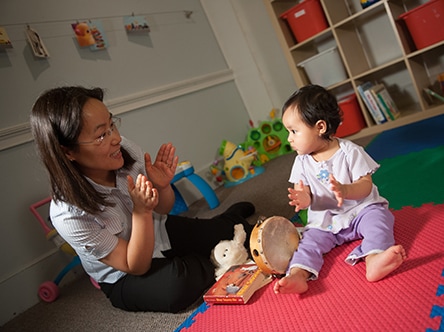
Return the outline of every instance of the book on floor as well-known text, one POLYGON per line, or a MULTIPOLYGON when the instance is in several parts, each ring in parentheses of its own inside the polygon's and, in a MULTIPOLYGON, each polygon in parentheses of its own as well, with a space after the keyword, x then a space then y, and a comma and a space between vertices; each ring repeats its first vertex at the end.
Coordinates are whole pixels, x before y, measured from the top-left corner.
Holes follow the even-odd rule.
POLYGON ((256 264, 243 264, 233 266, 226 271, 222 276, 203 296, 205 302, 215 304, 246 304, 253 294, 272 280, 272 276, 266 274, 261 271, 256 264))

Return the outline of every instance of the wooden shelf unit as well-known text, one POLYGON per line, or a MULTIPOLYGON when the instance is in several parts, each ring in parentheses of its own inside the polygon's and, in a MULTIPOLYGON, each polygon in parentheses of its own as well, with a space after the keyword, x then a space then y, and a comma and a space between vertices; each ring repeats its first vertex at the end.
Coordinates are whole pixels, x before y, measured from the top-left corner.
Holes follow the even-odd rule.
POLYGON ((428 98, 422 90, 436 82, 438 74, 444 72, 444 40, 423 49, 416 49, 403 21, 399 19, 400 15, 426 2, 422 0, 381 0, 363 10, 359 0, 320 0, 329 25, 327 29, 298 44, 287 22, 280 15, 300 2, 293 0, 263 0, 268 12, 289 65, 290 70, 297 86, 300 87, 310 83, 304 69, 298 66, 299 63, 329 48, 336 46, 340 55, 347 73, 347 78, 326 88, 339 98, 354 92, 357 96, 367 127, 348 138, 354 139, 376 134, 383 131, 444 113, 444 103, 428 98), (375 124, 358 93, 357 86, 367 81, 384 83, 401 112, 399 119, 381 124, 375 124))

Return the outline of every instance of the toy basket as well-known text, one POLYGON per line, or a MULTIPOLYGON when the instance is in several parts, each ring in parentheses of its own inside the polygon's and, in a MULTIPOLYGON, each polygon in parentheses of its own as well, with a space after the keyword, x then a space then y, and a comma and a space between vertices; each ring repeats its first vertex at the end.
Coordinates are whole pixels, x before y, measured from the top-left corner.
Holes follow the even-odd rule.
MULTIPOLYGON (((47 205, 51 202, 51 198, 49 197, 30 205, 30 210, 42 227, 45 233, 47 240, 53 241, 56 246, 64 252, 72 256, 73 256, 72 260, 62 269, 53 281, 44 281, 39 287, 38 294, 41 299, 46 302, 52 302, 56 300, 60 294, 59 284, 66 274, 79 264, 80 266, 80 259, 70 245, 58 234, 56 230, 48 226, 48 224, 39 212, 40 207, 47 205)), ((100 289, 100 287, 94 279, 90 278, 91 282, 96 288, 100 289)))

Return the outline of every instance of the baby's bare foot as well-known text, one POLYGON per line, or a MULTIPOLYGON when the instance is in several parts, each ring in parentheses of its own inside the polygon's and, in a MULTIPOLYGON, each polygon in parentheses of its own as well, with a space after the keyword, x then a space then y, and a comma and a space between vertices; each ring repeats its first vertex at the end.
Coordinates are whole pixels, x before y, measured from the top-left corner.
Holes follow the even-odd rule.
POLYGON ((390 273, 397 269, 403 262, 407 258, 405 250, 402 245, 394 245, 383 252, 376 254, 371 254, 366 257, 366 277, 368 281, 373 282, 378 281, 382 279, 390 273))
POLYGON ((308 289, 308 285, 307 281, 309 274, 308 272, 299 268, 292 268, 290 274, 279 280, 275 283, 274 288, 274 292, 277 294, 286 294, 293 293, 300 294, 306 292, 308 289))

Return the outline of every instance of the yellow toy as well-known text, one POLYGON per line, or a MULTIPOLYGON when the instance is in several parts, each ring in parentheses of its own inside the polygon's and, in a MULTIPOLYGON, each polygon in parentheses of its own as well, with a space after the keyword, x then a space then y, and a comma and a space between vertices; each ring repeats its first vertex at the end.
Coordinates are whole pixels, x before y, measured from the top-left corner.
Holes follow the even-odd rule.
POLYGON ((239 184, 257 175, 261 174, 264 170, 264 168, 257 166, 253 166, 252 164, 255 159, 257 154, 255 150, 251 149, 244 151, 241 146, 236 146, 234 143, 224 140, 219 150, 219 154, 223 156, 224 160, 223 172, 226 178, 225 185, 227 187, 239 184))

